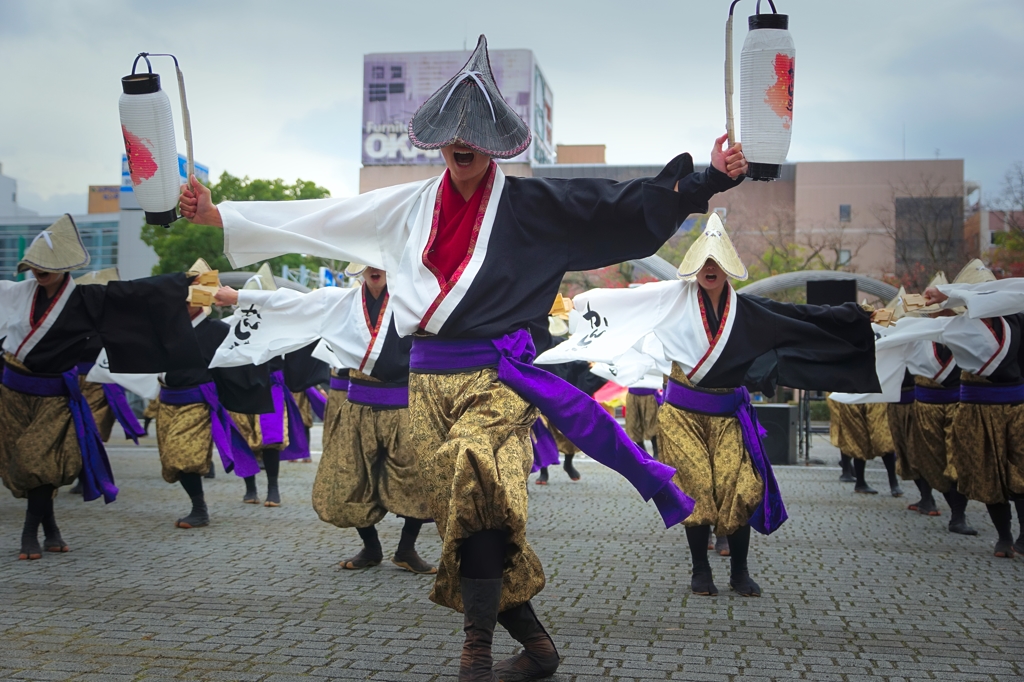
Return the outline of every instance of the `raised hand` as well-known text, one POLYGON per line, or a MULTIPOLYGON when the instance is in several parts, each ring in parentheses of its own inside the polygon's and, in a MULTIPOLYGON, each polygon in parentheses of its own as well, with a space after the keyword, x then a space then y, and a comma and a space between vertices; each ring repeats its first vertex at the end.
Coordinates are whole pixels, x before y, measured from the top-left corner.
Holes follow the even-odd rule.
POLYGON ((219 306, 237 305, 238 299, 238 292, 233 288, 226 286, 221 286, 214 296, 214 303, 219 306))
POLYGON ((948 296, 947 296, 934 287, 927 287, 923 293, 924 299, 928 305, 937 304, 941 303, 948 299, 948 296))
POLYGON ((741 143, 737 143, 726 150, 722 150, 728 138, 728 134, 725 134, 715 140, 711 155, 711 163, 714 168, 726 174, 731 178, 735 178, 747 172, 747 162, 743 154, 741 143))
POLYGON ((196 224, 207 225, 218 227, 223 227, 222 219, 219 211, 212 201, 210 190, 199 182, 193 174, 190 183, 182 185, 179 201, 179 208, 183 217, 196 224))

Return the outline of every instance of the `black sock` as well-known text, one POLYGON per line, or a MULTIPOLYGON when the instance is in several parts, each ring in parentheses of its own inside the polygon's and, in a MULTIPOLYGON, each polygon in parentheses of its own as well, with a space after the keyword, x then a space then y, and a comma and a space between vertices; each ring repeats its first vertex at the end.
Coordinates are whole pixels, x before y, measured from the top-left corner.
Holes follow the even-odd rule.
POLYGON ((485 530, 476 533, 463 540, 461 548, 460 567, 460 575, 464 578, 479 580, 498 579, 502 577, 504 566, 507 536, 507 532, 503 530, 485 530))
POLYGON ((382 550, 377 531, 375 526, 368 526, 368 527, 356 529, 367 550, 379 555, 382 554, 382 550))
POLYGON ((256 485, 255 476, 250 476, 244 478, 246 489, 246 495, 253 495, 257 494, 257 490, 256 485))
POLYGON ((55 489, 53 485, 48 484, 27 490, 27 511, 40 519, 43 519, 53 515, 53 493, 55 489))
POLYGON ((944 497, 951 510, 951 516, 953 520, 962 519, 964 516, 968 501, 966 497, 962 495, 955 487, 943 494, 944 497))
POLYGON ((651 438, 653 454, 654 459, 658 460, 658 441, 657 436, 652 436, 651 438))
POLYGON ((882 456, 882 460, 888 474, 889 484, 892 488, 898 487, 899 483, 896 473, 896 458, 895 453, 887 453, 882 456))
POLYGON ((277 486, 280 466, 280 451, 271 449, 264 449, 262 454, 265 471, 267 478, 268 487, 277 486))
POLYGON ((179 482, 190 498, 203 497, 203 490, 202 475, 195 473, 183 473, 179 475, 179 482))
POLYGON ((565 454, 564 461, 564 467, 571 467, 572 465, 574 454, 565 454))
POLYGON ((1016 508, 1018 524, 1020 528, 1020 532, 1018 538, 1018 542, 1024 542, 1024 498, 1019 498, 1013 501, 1016 508))
POLYGON ((931 485, 922 477, 915 480, 914 482, 920 493, 922 502, 934 502, 931 485))
POLYGON ((843 471, 852 471, 851 464, 853 459, 849 456, 841 453, 840 456, 840 465, 843 471))
POLYGON ((1009 503, 987 504, 986 506, 992 521, 998 533, 999 541, 1004 542, 1013 542, 1011 523, 1012 523, 1012 515, 1009 503))
POLYGON ((414 551, 415 544, 423 524, 423 520, 406 517, 396 554, 400 554, 404 552, 414 551))
POLYGON ((710 566, 707 553, 711 530, 711 526, 697 526, 695 527, 685 527, 686 536, 691 554, 694 573, 703 572, 710 572, 710 566))
POLYGON ((865 475, 865 471, 866 461, 861 459, 853 458, 853 465, 856 478, 856 486, 866 486, 865 475))
POLYGON ((748 570, 747 561, 749 551, 750 537, 750 525, 740 528, 728 537, 730 553, 731 575, 737 576, 748 570))

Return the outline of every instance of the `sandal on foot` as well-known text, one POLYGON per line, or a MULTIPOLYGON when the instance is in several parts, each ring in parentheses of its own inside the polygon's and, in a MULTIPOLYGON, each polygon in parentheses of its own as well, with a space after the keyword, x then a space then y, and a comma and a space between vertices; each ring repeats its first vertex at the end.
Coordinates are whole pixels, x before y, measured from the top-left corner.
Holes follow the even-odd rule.
POLYGON ((268 486, 267 496, 263 506, 267 507, 281 507, 281 500, 278 486, 268 486))
POLYGON ((859 494, 876 495, 879 493, 874 489, 865 483, 866 484, 861 485, 859 484, 854 487, 854 492, 859 494))
POLYGON ((43 546, 46 552, 62 553, 70 552, 70 547, 63 540, 59 532, 54 535, 48 535, 45 537, 43 546))
POLYGON ((400 553, 396 552, 392 559, 394 564, 404 569, 417 574, 432 575, 437 573, 437 568, 424 561, 415 550, 412 550, 400 553))
POLYGON ((251 492, 246 492, 243 498, 243 503, 256 505, 260 503, 258 491, 253 491, 251 492))
POLYGON ((1013 544, 1011 541, 998 541, 995 543, 994 554, 995 557, 1004 558, 1013 558, 1015 554, 1013 544))
POLYGON ((730 556, 730 549, 727 536, 716 536, 716 541, 713 549, 721 556, 730 556))
POLYGON ((965 517, 958 519, 953 519, 949 522, 948 527, 949 532, 969 536, 974 536, 978 535, 978 531, 968 524, 965 517))
POLYGON ((19 560, 37 560, 42 558, 42 549, 39 544, 37 539, 31 539, 23 538, 21 548, 19 555, 19 560))
POLYGON ((897 483, 897 485, 891 487, 891 495, 896 498, 904 496, 904 492, 901 487, 897 483))
POLYGON ((718 588, 714 585, 711 571, 693 573, 691 580, 691 590, 693 594, 707 596, 718 596, 718 588))
POLYGON ((566 462, 563 466, 564 470, 572 481, 578 481, 582 478, 579 472, 570 462, 566 462))
POLYGON ((752 579, 747 571, 743 571, 742 573, 735 575, 730 578, 730 588, 742 596, 749 597, 761 597, 761 589, 757 583, 752 579))
POLYGON ((923 515, 930 516, 940 516, 941 514, 934 501, 935 500, 922 500, 917 503, 908 506, 908 508, 923 515))
POLYGON ((349 559, 340 562, 339 566, 344 569, 349 570, 359 570, 379 565, 382 561, 383 557, 381 551, 371 552, 364 547, 359 553, 349 559))
POLYGON ((541 485, 547 485, 549 480, 549 475, 547 467, 542 467, 540 473, 534 484, 541 485))

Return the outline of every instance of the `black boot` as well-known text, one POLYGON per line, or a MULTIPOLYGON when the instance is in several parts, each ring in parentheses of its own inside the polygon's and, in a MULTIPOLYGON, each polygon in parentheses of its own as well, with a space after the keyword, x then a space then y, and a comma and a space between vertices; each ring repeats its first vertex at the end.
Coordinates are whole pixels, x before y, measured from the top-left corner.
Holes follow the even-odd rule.
POLYGON ((340 563, 341 567, 348 570, 359 570, 379 565, 382 561, 383 557, 382 549, 375 525, 356 529, 365 546, 354 556, 340 563))
POLYGON ((948 525, 949 532, 964 535, 975 536, 979 533, 967 522, 965 512, 968 500, 955 487, 943 494, 945 499, 949 505, 951 510, 951 519, 948 525))
POLYGON ((916 511, 924 515, 933 516, 937 516, 941 515, 935 503, 931 487, 924 478, 917 478, 914 482, 919 490, 921 497, 919 502, 907 506, 909 510, 916 511))
POLYGON ((278 479, 280 464, 280 450, 265 449, 263 452, 263 459, 265 470, 267 477, 267 496, 263 506, 268 507, 281 507, 281 499, 278 486, 278 479))
POLYGON ((545 678, 555 674, 560 662, 560 657, 551 638, 539 620, 530 601, 497 614, 498 623, 502 625, 516 641, 523 645, 524 650, 518 654, 494 665, 494 671, 502 682, 523 682, 545 678))
POLYGON ((580 474, 573 465, 573 454, 566 454, 563 468, 572 481, 579 481, 581 477, 580 474))
POLYGON ((82 483, 80 475, 75 482, 69 490, 69 493, 75 495, 83 495, 83 488, 82 483))
POLYGON ((42 549, 38 540, 38 530, 42 519, 31 511, 27 510, 22 534, 21 545, 19 556, 19 560, 37 560, 41 558, 42 554, 42 549))
POLYGON ((742 596, 761 597, 761 587, 749 576, 747 561, 749 552, 750 534, 751 530, 749 526, 743 526, 728 537, 731 551, 730 560, 731 565, 730 584, 731 588, 742 596))
POLYGON ((720 535, 716 535, 716 540, 714 550, 721 556, 730 556, 730 548, 728 536, 720 535))
POLYGON ((841 474, 839 478, 840 482, 856 482, 857 480, 854 475, 853 471, 852 457, 841 453, 840 458, 841 474))
POLYGON ((853 465, 856 477, 856 482, 854 490, 855 493, 875 495, 878 494, 876 490, 872 488, 866 483, 865 476, 865 471, 866 461, 859 459, 853 459, 853 465))
POLYGON ((204 496, 201 475, 197 473, 185 473, 180 475, 179 480, 183 488, 189 496, 192 502, 192 510, 188 516, 178 519, 175 523, 176 527, 185 529, 200 528, 208 525, 210 519, 204 496))
POLYGON ((464 626, 465 638, 460 663, 458 682, 500 682, 493 669, 492 647, 494 631, 497 622, 502 590, 502 579, 474 579, 462 577, 460 582, 464 613, 464 626))
POLYGON ((1014 541, 1012 535, 1012 515, 1009 503, 986 504, 992 522, 998 532, 998 537, 994 551, 994 556, 1002 558, 1013 558, 1015 553, 1013 546, 1014 541))
POLYGON ((882 456, 883 463, 887 471, 892 497, 902 497, 904 493, 900 485, 896 472, 896 458, 895 453, 888 453, 882 456))
POLYGON ((539 475, 534 484, 541 485, 548 485, 549 478, 548 467, 541 467, 539 475))
POLYGON ((392 559, 394 564, 406 570, 419 574, 437 574, 437 568, 423 560, 418 554, 415 548, 415 543, 424 521, 406 517, 402 532, 399 545, 392 559))
POLYGON ((243 503, 248 504, 259 504, 259 497, 256 485, 255 476, 244 477, 246 489, 243 499, 243 503))
POLYGON ((692 564, 691 590, 693 594, 708 596, 714 596, 718 594, 718 589, 714 584, 710 565, 707 555, 711 532, 710 526, 685 527, 687 540, 691 554, 692 564))
POLYGON ((216 475, 215 470, 215 466, 211 464, 209 471, 203 476, 206 479, 215 479, 216 475))
POLYGON ((49 514, 40 519, 44 530, 44 549, 49 552, 62 553, 70 552, 70 548, 62 538, 60 531, 55 521, 55 517, 52 508, 52 499, 49 514))

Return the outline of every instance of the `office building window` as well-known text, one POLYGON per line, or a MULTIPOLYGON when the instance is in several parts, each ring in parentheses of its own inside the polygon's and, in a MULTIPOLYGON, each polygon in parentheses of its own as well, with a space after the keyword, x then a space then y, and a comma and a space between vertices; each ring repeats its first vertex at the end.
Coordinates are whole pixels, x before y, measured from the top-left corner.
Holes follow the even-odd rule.
POLYGON ((401 79, 403 72, 403 66, 391 66, 391 79, 401 79))
POLYGON ((389 94, 404 94, 404 82, 400 82, 398 83, 390 83, 388 86, 388 90, 389 94))
POLYGON ((386 101, 388 88, 386 83, 370 83, 368 87, 369 93, 369 102, 382 101, 386 101))
POLYGON ((850 250, 844 249, 840 249, 838 252, 837 265, 844 266, 849 264, 851 260, 852 255, 850 250))
POLYGON ((372 66, 371 69, 371 77, 374 79, 383 79, 385 76, 385 71, 384 66, 372 66))
POLYGON ((839 218, 840 222, 851 222, 851 205, 839 205, 839 218))

